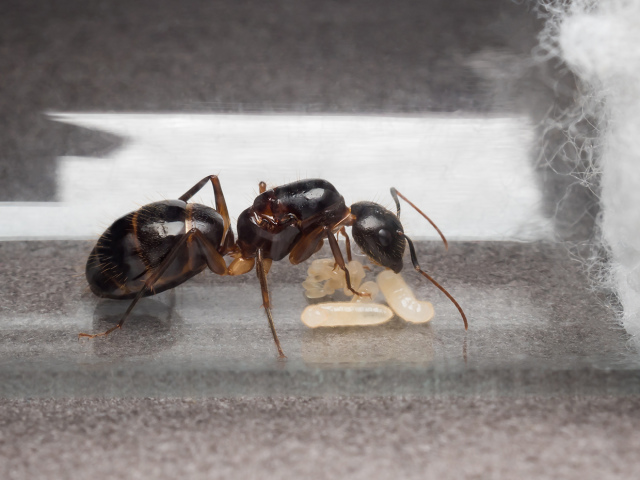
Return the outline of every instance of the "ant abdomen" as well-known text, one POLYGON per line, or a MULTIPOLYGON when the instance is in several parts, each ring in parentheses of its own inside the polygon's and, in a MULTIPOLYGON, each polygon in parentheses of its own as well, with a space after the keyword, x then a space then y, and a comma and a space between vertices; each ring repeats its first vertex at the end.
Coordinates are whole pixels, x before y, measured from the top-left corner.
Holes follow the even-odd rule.
MULTIPOLYGON (((223 233, 223 218, 212 208, 196 204, 189 204, 180 200, 167 200, 146 205, 134 212, 128 214, 115 221, 103 234, 92 251, 86 266, 86 276, 92 292, 101 297, 120 299, 134 298, 142 289, 150 272, 154 271, 167 257, 186 234, 194 228, 213 244, 220 245, 223 233)), ((153 287, 144 293, 145 297, 173 288, 199 273, 207 266, 206 259, 199 249, 188 243, 176 252, 175 256, 153 287)))

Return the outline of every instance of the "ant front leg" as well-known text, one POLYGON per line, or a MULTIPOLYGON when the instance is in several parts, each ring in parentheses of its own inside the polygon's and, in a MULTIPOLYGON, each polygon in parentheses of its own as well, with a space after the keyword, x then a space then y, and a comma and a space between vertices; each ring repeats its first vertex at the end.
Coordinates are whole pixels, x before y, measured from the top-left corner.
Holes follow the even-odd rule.
POLYGON ((345 240, 345 245, 347 253, 347 261, 350 262, 352 261, 352 256, 350 243, 350 239, 346 231, 345 227, 342 227, 339 231, 338 233, 342 234, 344 236, 345 240))
POLYGON ((370 293, 362 293, 357 291, 353 288, 351 284, 349 272, 346 266, 336 238, 328 227, 325 227, 324 230, 327 238, 335 260, 339 267, 344 271, 347 288, 356 295, 360 297, 371 297, 370 293))
POLYGON ((267 315, 269 324, 280 358, 287 358, 282 349, 277 335, 271 312, 269 294, 266 274, 269 269, 265 268, 268 259, 264 259, 262 249, 258 249, 256 261, 256 270, 258 278, 260 282, 261 290, 263 301, 263 306, 267 315))

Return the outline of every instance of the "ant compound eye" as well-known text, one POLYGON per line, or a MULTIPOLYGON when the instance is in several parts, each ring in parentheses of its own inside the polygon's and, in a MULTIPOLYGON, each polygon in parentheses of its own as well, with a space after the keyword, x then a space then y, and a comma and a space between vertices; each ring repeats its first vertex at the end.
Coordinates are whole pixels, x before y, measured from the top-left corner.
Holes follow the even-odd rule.
POLYGON ((390 232, 388 230, 384 229, 380 229, 378 232, 378 240, 381 246, 385 247, 389 246, 392 242, 392 236, 390 232))

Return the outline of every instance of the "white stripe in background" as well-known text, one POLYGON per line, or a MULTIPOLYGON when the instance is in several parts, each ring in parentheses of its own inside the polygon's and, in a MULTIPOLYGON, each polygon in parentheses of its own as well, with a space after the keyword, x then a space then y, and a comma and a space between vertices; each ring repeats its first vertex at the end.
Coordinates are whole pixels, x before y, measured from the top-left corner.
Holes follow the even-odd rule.
MULTIPOLYGON (((428 214, 451 239, 498 240, 530 240, 550 237, 550 222, 542 215, 542 196, 531 160, 533 129, 527 119, 520 117, 465 118, 436 115, 426 117, 283 115, 58 113, 49 115, 53 120, 112 133, 125 138, 125 144, 108 158, 62 157, 57 160, 58 203, 0 203, 0 239, 76 239, 96 237, 115 219, 143 204, 165 198, 177 198, 207 174, 219 174, 231 213, 235 217, 252 203, 262 179, 271 187, 301 178, 322 177, 333 183, 345 198, 347 205, 362 200, 375 201, 395 210, 388 188, 394 186, 428 214)), ((402 212, 402 221, 408 234, 420 238, 437 238, 436 232, 406 204, 402 212)), ((212 188, 206 186, 195 200, 213 205, 212 188)))

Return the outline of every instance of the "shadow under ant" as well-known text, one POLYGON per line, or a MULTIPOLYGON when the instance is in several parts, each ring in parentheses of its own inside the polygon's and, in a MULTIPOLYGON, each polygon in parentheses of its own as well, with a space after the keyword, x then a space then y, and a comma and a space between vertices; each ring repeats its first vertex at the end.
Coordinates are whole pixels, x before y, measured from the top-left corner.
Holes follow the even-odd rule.
MULTIPOLYGON (((171 291, 168 305, 156 299, 146 298, 141 301, 134 312, 130 316, 126 326, 114 332, 106 338, 99 338, 91 340, 94 354, 103 357, 126 357, 152 355, 170 349, 183 335, 183 320, 175 311, 175 293, 171 291)), ((98 302, 94 311, 93 320, 93 331, 100 331, 112 327, 118 323, 127 307, 127 302, 107 299, 103 299, 98 302)))

